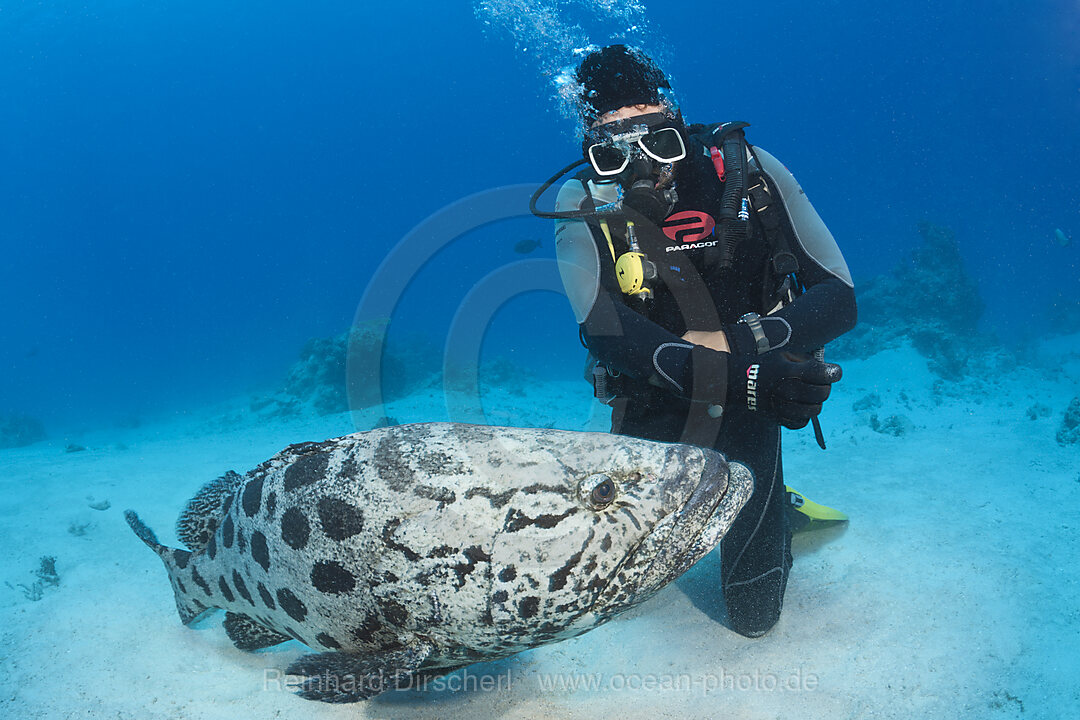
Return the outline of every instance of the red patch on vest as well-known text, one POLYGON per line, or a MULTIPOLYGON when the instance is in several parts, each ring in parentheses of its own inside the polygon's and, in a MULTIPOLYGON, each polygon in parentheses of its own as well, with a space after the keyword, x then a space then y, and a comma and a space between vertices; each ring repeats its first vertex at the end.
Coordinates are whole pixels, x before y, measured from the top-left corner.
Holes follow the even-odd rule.
POLYGON ((715 227, 715 221, 711 215, 698 211, 681 211, 666 218, 663 229, 664 234, 673 242, 685 244, 701 241, 711 235, 715 227))

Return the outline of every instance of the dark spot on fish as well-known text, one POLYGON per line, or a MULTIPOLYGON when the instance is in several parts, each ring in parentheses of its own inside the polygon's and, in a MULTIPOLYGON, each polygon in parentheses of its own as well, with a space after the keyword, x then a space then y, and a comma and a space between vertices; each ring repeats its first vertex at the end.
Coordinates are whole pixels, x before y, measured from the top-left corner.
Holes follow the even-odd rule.
POLYGON ((329 594, 336 594, 350 591, 355 588, 357 578, 340 563, 335 561, 321 561, 314 564, 310 575, 313 586, 321 592, 329 594))
POLYGON ((381 629, 381 624, 377 616, 373 614, 368 614, 361 625, 352 630, 351 634, 354 639, 362 643, 371 643, 373 639, 374 634, 381 629))
POLYGON ((505 603, 508 598, 508 594, 506 590, 499 590, 493 593, 491 598, 492 602, 498 604, 505 603))
POLYGON ((175 580, 177 587, 182 594, 188 594, 185 586, 181 579, 177 576, 175 580))
POLYGON ((408 614, 404 606, 394 600, 388 599, 378 601, 383 616, 389 624, 401 628, 404 626, 408 618, 408 614))
POLYGON ((334 649, 341 649, 341 644, 328 634, 324 633, 319 633, 316 637, 317 642, 327 648, 334 649))
POLYGON ((193 566, 191 571, 193 580, 197 586, 201 588, 207 596, 212 596, 212 592, 206 580, 201 577, 197 570, 197 568, 193 566))
POLYGON ((524 620, 535 616, 538 611, 540 598, 536 596, 527 596, 518 603, 518 608, 519 614, 524 620))
POLYGON ((623 513, 627 515, 634 526, 636 530, 640 530, 641 528, 640 524, 634 514, 629 508, 624 506, 625 507, 620 508, 623 513))
POLYGON ((447 505, 456 502, 456 493, 448 488, 425 485, 416 485, 413 489, 416 495, 427 499, 436 500, 439 504, 439 509, 443 508, 447 505))
POLYGON ((568 492, 564 486, 546 485, 538 483, 535 483, 520 489, 521 492, 527 494, 534 494, 542 492, 548 492, 559 495, 564 495, 568 492))
POLYGON ((427 558, 444 558, 457 553, 460 549, 445 545, 440 545, 433 548, 427 553, 427 558))
POLYGON ((219 587, 223 595, 228 602, 234 602, 234 596, 224 577, 222 575, 219 579, 219 587))
POLYGON ((222 506, 222 515, 227 514, 231 506, 235 496, 234 494, 229 494, 226 498, 225 496, 222 506))
POLYGON ((337 476, 339 480, 350 481, 355 480, 359 474, 359 465, 354 457, 350 455, 343 460, 337 476))
POLYGON ((606 552, 610 550, 612 546, 612 542, 610 534, 606 533, 601 542, 600 547, 602 551, 606 552))
POLYGON ((231 516, 227 516, 222 526, 222 537, 223 545, 227 548, 231 548, 234 540, 234 525, 231 516))
POLYGON ((270 559, 266 539, 261 532, 257 531, 252 534, 251 541, 251 553, 252 557, 265 571, 269 572, 270 559))
POLYGON ((203 547, 208 544, 217 528, 218 522, 216 518, 213 518, 207 521, 205 530, 199 534, 200 543, 203 547))
POLYGON ((441 475, 446 476, 468 474, 470 469, 448 454, 439 450, 416 453, 413 457, 416 468, 427 476, 441 475))
POLYGON ((383 543, 389 548, 397 550, 404 554, 407 559, 411 562, 421 559, 419 555, 411 549, 395 541, 392 536, 401 522, 401 518, 393 518, 384 525, 382 536, 383 543))
POLYGON ((401 448, 395 431, 388 434, 378 442, 374 454, 374 459, 377 474, 393 489, 400 490, 405 489, 414 484, 414 474, 412 468, 404 458, 406 453, 405 449, 401 448))
POLYGON ((475 487, 467 490, 464 495, 467 500, 478 495, 486 498, 493 508, 498 509, 506 505, 517 491, 516 487, 498 494, 492 492, 490 489, 482 487, 475 487))
POLYGON ((499 580, 503 582, 511 582, 516 578, 517 574, 515 566, 510 565, 501 570, 498 576, 499 580))
POLYGON ((292 628, 286 628, 286 633, 298 641, 302 643, 307 644, 304 638, 300 635, 299 631, 292 628))
POLYGON ((317 452, 322 449, 323 443, 309 441, 292 444, 286 447, 281 455, 291 455, 298 457, 317 452))
POLYGON ((292 548, 296 550, 302 550, 307 544, 310 534, 310 526, 304 514, 295 506, 284 511, 281 521, 281 536, 283 541, 292 548))
POLYGON ((324 497, 318 501, 318 512, 324 533, 331 539, 340 542, 362 531, 363 527, 363 514, 360 509, 349 503, 337 498, 324 497))
MULTIPOLYGON (((243 490, 241 501, 242 507, 245 513, 249 517, 254 517, 257 513, 261 504, 262 499, 263 481, 262 476, 248 481, 243 490)), ((288 476, 288 469, 286 472, 286 483, 288 476)))
POLYGON ((289 491, 317 482, 324 477, 329 461, 329 453, 317 452, 299 458, 286 469, 284 476, 284 490, 289 491))
MULTIPOLYGON (((306 607, 292 591, 286 588, 278 590, 276 594, 277 600, 281 607, 290 617, 299 622, 303 622, 308 612, 306 607)), ((294 634, 294 637, 300 638, 294 634)))
POLYGON ((549 529, 555 527, 558 523, 577 512, 577 508, 571 508, 560 515, 543 514, 534 518, 528 516, 516 509, 512 509, 505 520, 504 531, 511 533, 518 531, 526 527, 534 525, 541 528, 549 529))
POLYGON ((243 529, 238 527, 236 530, 236 541, 237 549, 241 552, 246 552, 246 547, 247 545, 243 529))
POLYGON ((217 551, 216 535, 211 535, 209 540, 206 546, 206 552, 208 556, 211 560, 215 559, 217 551))
POLYGON ((395 574, 386 570, 383 577, 383 581, 387 583, 394 583, 399 582, 400 578, 395 574))
POLYGON ((266 512, 269 518, 272 519, 276 511, 277 501, 277 493, 272 491, 266 495, 266 512))
POLYGON ((457 576, 457 587, 460 588, 464 585, 466 576, 473 572, 478 562, 489 562, 492 557, 481 548, 475 545, 466 548, 464 552, 467 562, 455 564, 452 568, 457 576))
POLYGON ((173 552, 173 560, 180 569, 186 569, 191 556, 191 552, 179 549, 175 549, 173 552))
POLYGON ((233 584, 240 596, 244 598, 247 602, 253 606, 255 605, 251 595, 246 586, 246 584, 238 571, 234 569, 232 575, 233 584))
POLYGON ((427 569, 416 572, 412 575, 412 581, 421 586, 426 587, 432 584, 432 578, 438 576, 440 582, 442 581, 443 571, 444 567, 437 565, 427 569))
POLYGON ((257 588, 258 592, 265 606, 272 610, 277 609, 273 598, 268 589, 263 584, 262 582, 257 582, 257 588))
POLYGON ((580 562, 583 552, 579 551, 568 559, 567 563, 558 570, 551 574, 549 581, 549 591, 561 590, 566 585, 569 574, 574 567, 580 562))
POLYGON ((546 621, 537 626, 537 632, 553 636, 563 631, 565 628, 559 624, 551 621, 546 621))

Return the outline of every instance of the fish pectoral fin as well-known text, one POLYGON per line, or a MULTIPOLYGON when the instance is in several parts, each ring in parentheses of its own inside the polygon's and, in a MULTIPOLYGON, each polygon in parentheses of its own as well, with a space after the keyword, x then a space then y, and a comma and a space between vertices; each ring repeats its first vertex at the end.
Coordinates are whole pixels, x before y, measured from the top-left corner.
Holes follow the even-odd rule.
POLYGON ((334 703, 347 703, 367 699, 391 689, 402 689, 410 687, 414 675, 435 647, 429 641, 417 641, 401 649, 358 653, 331 652, 302 656, 287 668, 287 674, 304 677, 297 694, 306 699, 334 703))
POLYGON ((250 651, 266 648, 289 641, 291 638, 268 628, 247 616, 239 613, 226 612, 223 626, 228 636, 238 649, 250 651))

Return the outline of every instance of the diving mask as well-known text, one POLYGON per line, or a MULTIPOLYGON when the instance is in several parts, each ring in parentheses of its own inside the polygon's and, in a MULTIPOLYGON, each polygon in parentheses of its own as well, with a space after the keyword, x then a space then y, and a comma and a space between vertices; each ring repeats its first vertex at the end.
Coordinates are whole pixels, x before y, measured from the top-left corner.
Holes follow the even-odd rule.
POLYGON ((593 127, 588 131, 585 143, 585 154, 593 168, 599 176, 606 177, 620 174, 627 168, 632 160, 644 156, 663 164, 669 164, 685 158, 687 153, 682 135, 668 116, 662 113, 651 113, 593 127))

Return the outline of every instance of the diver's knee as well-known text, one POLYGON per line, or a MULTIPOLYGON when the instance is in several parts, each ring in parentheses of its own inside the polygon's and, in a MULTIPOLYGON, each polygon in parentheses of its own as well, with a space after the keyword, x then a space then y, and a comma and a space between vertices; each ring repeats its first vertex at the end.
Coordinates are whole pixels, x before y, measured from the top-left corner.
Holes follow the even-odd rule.
POLYGON ((782 609, 786 573, 779 568, 748 582, 730 583, 724 588, 724 592, 729 624, 734 631, 746 637, 755 638, 763 636, 773 628, 779 619, 782 609))
POLYGON ((735 612, 729 612, 729 621, 731 629, 743 636, 749 638, 759 638, 768 633, 778 622, 780 615, 780 611, 778 607, 773 611, 760 612, 756 611, 750 612, 743 610, 735 612))

